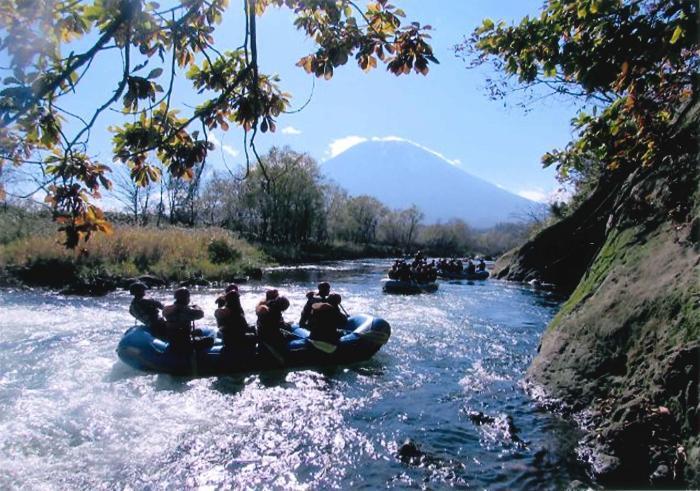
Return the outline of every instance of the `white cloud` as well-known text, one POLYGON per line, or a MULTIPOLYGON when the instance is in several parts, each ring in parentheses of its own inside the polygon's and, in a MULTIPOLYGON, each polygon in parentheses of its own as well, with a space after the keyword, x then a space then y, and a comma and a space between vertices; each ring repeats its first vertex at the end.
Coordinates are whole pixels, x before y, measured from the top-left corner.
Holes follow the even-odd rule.
POLYGON ((370 138, 352 135, 334 140, 330 143, 326 152, 327 158, 332 158, 358 144, 369 140, 374 141, 394 141, 408 143, 424 150, 444 160, 452 165, 459 167, 462 162, 458 159, 449 159, 439 152, 411 140, 401 137, 392 135, 381 137, 374 136, 370 138))
POLYGON ((236 157, 241 153, 232 146, 226 144, 222 144, 220 140, 213 134, 208 134, 208 141, 212 143, 217 147, 219 147, 227 154, 232 157, 236 157))
POLYGON ((286 126, 280 131, 284 134, 291 135, 298 135, 302 133, 302 131, 292 126, 286 126))

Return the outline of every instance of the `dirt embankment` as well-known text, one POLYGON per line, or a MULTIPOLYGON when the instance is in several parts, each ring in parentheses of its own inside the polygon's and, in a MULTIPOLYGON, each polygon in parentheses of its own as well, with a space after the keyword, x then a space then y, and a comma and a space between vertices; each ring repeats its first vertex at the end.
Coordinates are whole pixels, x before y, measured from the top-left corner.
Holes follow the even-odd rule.
MULTIPOLYGON (((537 355, 528 371, 528 380, 581 416, 588 435, 581 446, 581 456, 590 462, 592 471, 604 485, 632 486, 700 486, 700 406, 698 401, 700 361, 700 194, 698 187, 698 162, 696 153, 681 161, 661 163, 652 169, 638 169, 616 188, 606 204, 596 195, 565 223, 554 225, 500 263, 501 276, 524 281, 535 277, 567 288, 574 283, 573 293, 545 332, 537 355), (593 218, 590 210, 598 210, 593 218)), ((698 105, 682 126, 686 138, 697 139, 698 105)))

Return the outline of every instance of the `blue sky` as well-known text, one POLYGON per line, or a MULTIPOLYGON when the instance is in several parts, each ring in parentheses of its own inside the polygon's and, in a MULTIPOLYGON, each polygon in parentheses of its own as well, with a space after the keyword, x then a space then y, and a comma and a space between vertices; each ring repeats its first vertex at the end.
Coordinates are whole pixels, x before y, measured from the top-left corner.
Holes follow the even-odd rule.
MULTIPOLYGON (((293 95, 292 108, 299 107, 314 93, 309 103, 301 112, 279 116, 277 133, 257 135, 257 146, 262 152, 273 145, 288 145, 295 150, 308 153, 321 162, 362 139, 391 137, 405 139, 430 149, 471 173, 516 193, 532 198, 543 199, 558 188, 553 169, 542 170, 540 158, 545 151, 564 146, 571 138, 569 121, 575 112, 575 105, 561 100, 545 99, 526 113, 516 105, 516 98, 501 102, 489 101, 484 88, 489 69, 467 70, 464 61, 455 56, 453 48, 486 17, 510 21, 538 13, 543 0, 394 0, 394 4, 406 10, 408 20, 416 20, 434 27, 432 44, 440 65, 432 65, 428 77, 415 74, 396 78, 382 67, 365 74, 352 61, 337 70, 332 80, 315 79, 294 65, 300 57, 313 51, 313 44, 293 28, 291 11, 284 9, 272 9, 258 20, 259 63, 263 72, 280 74, 282 88, 293 95)), ((81 92, 63 105, 78 113, 87 114, 110 96, 121 65, 115 54, 109 54, 94 64, 91 74, 83 80, 81 92)), ((224 168, 223 159, 231 168, 242 161, 242 131, 233 127, 228 133, 215 132, 212 139, 219 145, 208 161, 213 168, 224 168)), ((224 21, 215 34, 218 50, 240 47, 242 39, 242 0, 232 0, 224 21)), ((121 121, 115 112, 102 118, 92 136, 90 151, 105 161, 111 161, 111 136, 106 127, 121 121)), ((195 105, 199 100, 183 79, 175 85, 179 103, 195 105)))

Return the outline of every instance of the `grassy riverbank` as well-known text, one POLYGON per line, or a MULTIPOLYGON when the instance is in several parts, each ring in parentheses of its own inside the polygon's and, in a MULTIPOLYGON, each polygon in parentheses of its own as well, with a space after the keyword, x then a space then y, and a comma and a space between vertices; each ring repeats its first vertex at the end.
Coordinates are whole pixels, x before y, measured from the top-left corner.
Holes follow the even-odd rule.
MULTIPOLYGON (((74 250, 66 249, 60 242, 65 239, 45 209, 7 206, 0 210, 0 284, 9 285, 41 286, 79 294, 100 294, 126 285, 136 277, 149 275, 160 284, 176 284, 203 285, 215 282, 225 282, 244 277, 259 277, 262 268, 275 264, 315 263, 320 261, 399 257, 410 251, 396 245, 381 243, 359 243, 335 239, 321 242, 270 244, 256 244, 243 239, 235 232, 219 227, 133 226, 123 214, 111 214, 108 219, 114 224, 114 234, 95 234, 88 242, 82 243, 74 250)), ((450 248, 439 242, 414 244, 409 249, 422 249, 426 254, 436 256, 449 255, 450 248)))
POLYGON ((0 246, 0 265, 6 276, 31 285, 61 287, 75 281, 86 281, 97 278, 111 278, 116 281, 145 274, 153 275, 166 282, 186 282, 200 279, 210 281, 228 281, 269 264, 270 260, 261 250, 221 228, 186 229, 182 228, 152 228, 125 226, 117 226, 111 235, 98 234, 73 252, 60 244, 60 235, 51 233, 33 235, 17 239, 0 246))

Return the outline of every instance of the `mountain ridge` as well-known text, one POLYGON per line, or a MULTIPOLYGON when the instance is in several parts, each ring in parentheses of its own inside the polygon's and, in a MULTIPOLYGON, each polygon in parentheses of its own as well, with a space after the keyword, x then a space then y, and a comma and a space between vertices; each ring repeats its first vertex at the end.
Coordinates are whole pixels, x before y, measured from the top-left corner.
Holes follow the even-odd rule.
POLYGON ((424 212, 426 223, 444 222, 453 219, 462 219, 471 226, 483 228, 493 226, 498 223, 518 221, 529 211, 544 206, 503 189, 456 166, 437 154, 414 143, 398 140, 369 140, 355 145, 322 164, 321 171, 325 177, 347 190, 349 194, 355 196, 365 194, 375 197, 391 208, 406 208, 414 204, 424 212))

